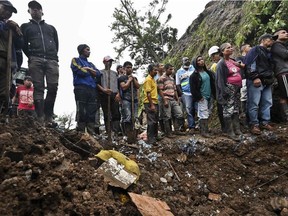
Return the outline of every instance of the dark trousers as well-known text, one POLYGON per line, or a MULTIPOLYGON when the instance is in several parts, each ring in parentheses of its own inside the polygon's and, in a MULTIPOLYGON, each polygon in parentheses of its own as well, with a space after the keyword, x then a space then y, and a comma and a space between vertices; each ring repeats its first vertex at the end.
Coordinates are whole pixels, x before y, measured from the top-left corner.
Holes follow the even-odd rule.
POLYGON ((144 104, 145 110, 147 117, 147 131, 148 143, 150 143, 152 144, 156 142, 157 135, 158 131, 158 118, 159 116, 158 111, 159 109, 157 104, 154 104, 156 108, 156 112, 151 111, 150 108, 150 104, 144 104))
POLYGON ((107 123, 109 119, 110 123, 112 120, 112 124, 109 125, 112 126, 112 130, 116 132, 120 132, 120 121, 121 117, 119 109, 119 102, 116 102, 115 99, 116 93, 112 93, 110 96, 110 118, 108 115, 108 95, 104 94, 99 94, 100 100, 101 105, 104 116, 104 118, 106 130, 107 132, 107 123))
POLYGON ((47 91, 47 92, 44 104, 44 110, 39 112, 44 112, 46 118, 52 117, 54 112, 54 106, 58 89, 59 71, 59 66, 57 61, 55 60, 51 60, 43 58, 31 56, 28 61, 29 73, 32 76, 34 88, 34 100, 44 100, 45 82, 46 79, 47 91))
POLYGON ((83 85, 79 85, 81 86, 75 86, 74 88, 74 92, 76 104, 76 119, 77 123, 95 123, 95 117, 97 104, 96 103, 96 92, 95 88, 93 88, 83 85))

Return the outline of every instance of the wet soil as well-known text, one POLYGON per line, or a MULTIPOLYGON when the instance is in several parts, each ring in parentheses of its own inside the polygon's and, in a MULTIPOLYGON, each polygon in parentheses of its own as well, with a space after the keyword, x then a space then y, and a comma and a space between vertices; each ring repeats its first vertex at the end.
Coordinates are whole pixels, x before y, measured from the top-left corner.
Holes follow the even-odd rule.
POLYGON ((202 138, 199 134, 193 135, 179 136, 170 139, 165 138, 158 142, 158 146, 149 146, 143 140, 134 145, 127 145, 122 137, 112 143, 108 143, 104 136, 96 138, 104 149, 114 149, 136 161, 140 168, 141 174, 139 181, 125 190, 108 185, 103 176, 96 172, 101 163, 94 155, 101 150, 96 146, 81 139, 82 135, 75 131, 61 132, 54 129, 42 127, 37 123, 25 118, 15 118, 10 120, 9 124, 1 124, 0 131, 0 208, 1 215, 101 215, 141 215, 126 193, 130 192, 150 196, 166 202, 174 215, 223 215, 268 215, 287 215, 285 200, 288 196, 288 150, 287 146, 288 130, 286 124, 276 124, 273 132, 263 131, 262 135, 256 136, 247 133, 242 136, 240 142, 233 141, 223 136, 215 129, 213 138, 202 138), (277 202, 277 198, 282 198, 282 202, 277 202))

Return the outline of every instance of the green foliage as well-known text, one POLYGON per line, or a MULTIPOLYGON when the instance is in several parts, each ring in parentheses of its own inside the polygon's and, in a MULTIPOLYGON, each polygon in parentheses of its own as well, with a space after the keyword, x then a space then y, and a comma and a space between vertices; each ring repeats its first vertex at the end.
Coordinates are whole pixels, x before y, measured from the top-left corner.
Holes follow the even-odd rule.
POLYGON ((130 56, 135 62, 135 67, 153 62, 161 62, 167 55, 167 53, 177 41, 177 34, 178 30, 167 25, 173 15, 168 15, 166 20, 163 24, 159 21, 165 10, 168 0, 154 0, 149 3, 147 11, 143 15, 135 9, 133 2, 130 0, 120 0, 120 7, 115 9, 113 15, 115 20, 110 27, 115 35, 111 43, 118 43, 114 48, 118 55, 118 57, 121 57, 124 51, 128 51, 130 56))
MULTIPOLYGON (((164 62, 168 62, 173 64, 178 69, 181 65, 181 59, 183 56, 187 56, 191 59, 197 55, 202 54, 208 61, 208 50, 211 46, 216 45, 220 46, 223 42, 229 42, 236 47, 240 47, 243 43, 248 43, 253 46, 258 44, 258 40, 259 36, 265 33, 272 33, 277 29, 281 27, 288 27, 287 21, 288 19, 288 1, 267 1, 252 0, 248 1, 215 1, 211 7, 215 7, 207 13, 203 13, 199 15, 197 19, 193 21, 192 25, 187 28, 185 37, 185 41, 178 41, 174 46, 175 48, 171 50, 164 62)), ((240 54, 238 49, 236 49, 235 55, 240 54)))

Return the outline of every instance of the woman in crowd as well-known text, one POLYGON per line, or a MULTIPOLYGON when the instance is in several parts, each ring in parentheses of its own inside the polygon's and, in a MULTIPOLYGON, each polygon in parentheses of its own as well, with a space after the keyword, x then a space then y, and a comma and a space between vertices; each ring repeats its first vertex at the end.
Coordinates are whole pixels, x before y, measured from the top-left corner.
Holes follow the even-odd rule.
POLYGON ((192 64, 195 69, 195 70, 191 75, 189 81, 191 93, 193 97, 194 102, 197 102, 198 106, 198 112, 197 110, 198 117, 200 121, 200 132, 203 137, 212 137, 209 135, 208 128, 208 121, 209 115, 212 113, 209 113, 209 108, 211 105, 211 98, 216 96, 215 95, 215 81, 213 72, 212 72, 206 68, 205 62, 202 56, 198 56, 192 60, 192 64))
POLYGON ((234 50, 230 43, 225 43, 220 46, 220 54, 223 58, 218 62, 216 72, 216 89, 217 99, 219 103, 223 105, 223 114, 226 128, 228 137, 234 140, 239 140, 239 136, 236 136, 241 134, 239 120, 240 96, 240 89, 242 85, 242 79, 240 69, 245 66, 231 58, 234 50))

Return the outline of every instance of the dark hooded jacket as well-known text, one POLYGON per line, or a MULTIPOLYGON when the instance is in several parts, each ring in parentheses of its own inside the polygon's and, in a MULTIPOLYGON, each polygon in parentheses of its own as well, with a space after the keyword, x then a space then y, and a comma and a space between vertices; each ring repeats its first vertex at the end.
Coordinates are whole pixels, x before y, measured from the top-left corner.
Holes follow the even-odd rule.
MULTIPOLYGON (((199 71, 199 67, 196 63, 197 58, 202 56, 198 56, 192 60, 192 64, 195 69, 195 70, 191 75, 189 79, 190 90, 193 98, 193 101, 197 102, 201 100, 204 97, 201 95, 201 91, 202 79, 199 71)), ((207 69, 206 65, 204 65, 204 71, 208 74, 210 78, 211 94, 214 99, 215 97, 215 92, 216 94, 215 85, 215 80, 214 73, 207 69)))
POLYGON ((253 80, 257 78, 260 78, 262 82, 265 79, 272 79, 273 77, 273 66, 272 61, 271 54, 268 49, 262 46, 255 46, 248 52, 244 60, 244 64, 246 65, 247 71, 247 79, 249 79, 253 80))
POLYGON ((50 60, 54 60, 58 61, 58 52, 59 46, 58 35, 56 30, 53 26, 48 24, 43 20, 41 20, 38 24, 35 20, 31 19, 30 22, 22 24, 21 27, 24 37, 24 44, 23 51, 28 58, 32 56, 50 59, 50 60))

